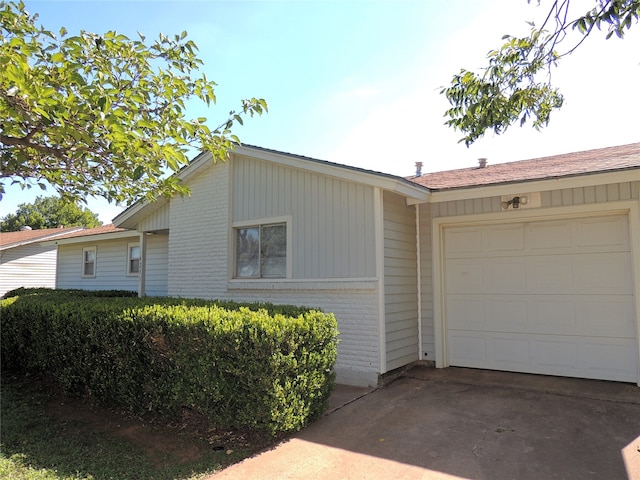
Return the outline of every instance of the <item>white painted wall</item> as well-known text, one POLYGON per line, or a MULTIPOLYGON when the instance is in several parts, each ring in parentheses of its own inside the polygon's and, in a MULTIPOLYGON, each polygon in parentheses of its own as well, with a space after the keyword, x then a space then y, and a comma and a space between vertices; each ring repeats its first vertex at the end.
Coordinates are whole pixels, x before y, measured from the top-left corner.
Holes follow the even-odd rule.
MULTIPOLYGON (((56 289, 111 290, 125 290, 138 291, 139 282, 138 275, 127 275, 127 265, 128 245, 139 241, 138 235, 133 237, 110 240, 93 240, 89 239, 85 242, 58 245, 58 259, 56 289), (85 278, 81 277, 82 267, 82 248, 95 246, 97 250, 96 278, 85 278)), ((168 234, 148 235, 147 245, 146 282, 146 296, 167 296, 167 282, 168 234)))
POLYGON ((421 313, 421 334, 423 357, 422 359, 428 361, 435 361, 435 354, 433 298, 433 271, 432 248, 432 228, 431 205, 427 204, 419 204, 420 249, 421 301, 420 311, 421 313))
POLYGON ((103 241, 86 241, 88 242, 58 245, 58 262, 56 288, 63 289, 71 288, 89 290, 127 290, 138 291, 138 275, 127 275, 127 266, 128 244, 136 241, 136 237, 122 239, 103 241), (93 247, 97 248, 96 274, 94 278, 85 278, 81 277, 82 269, 82 248, 87 247, 93 247))
POLYGON ((56 247, 47 247, 34 243, 0 251, 0 297, 8 291, 21 287, 41 287, 54 288, 56 273, 56 247))
POLYGON ((386 365, 387 372, 418 360, 418 312, 416 231, 415 206, 407 206, 404 197, 388 192, 384 192, 383 200, 384 222, 384 278, 386 365))
POLYGON ((145 288, 145 294, 148 296, 168 296, 168 234, 152 234, 147 236, 147 240, 145 288))

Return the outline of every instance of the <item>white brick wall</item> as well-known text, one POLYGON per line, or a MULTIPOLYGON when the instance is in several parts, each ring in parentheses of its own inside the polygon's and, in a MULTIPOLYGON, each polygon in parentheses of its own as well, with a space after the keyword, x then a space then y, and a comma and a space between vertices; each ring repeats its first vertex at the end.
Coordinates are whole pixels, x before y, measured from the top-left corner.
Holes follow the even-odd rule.
POLYGON ((338 322, 339 335, 338 357, 335 368, 338 383, 362 386, 377 386, 379 367, 378 326, 377 313, 377 291, 375 287, 361 290, 327 289, 314 287, 313 289, 277 290, 247 290, 235 289, 220 297, 241 300, 270 302, 276 304, 291 304, 318 307, 324 311, 334 313, 338 322))
POLYGON ((228 234, 230 226, 228 200, 229 164, 219 163, 214 166, 200 168, 196 178, 190 178, 187 184, 191 189, 191 196, 181 198, 177 197, 171 200, 170 216, 171 226, 169 238, 169 272, 168 277, 169 295, 173 296, 207 298, 214 298, 226 290, 228 275, 227 257, 228 243, 228 234))

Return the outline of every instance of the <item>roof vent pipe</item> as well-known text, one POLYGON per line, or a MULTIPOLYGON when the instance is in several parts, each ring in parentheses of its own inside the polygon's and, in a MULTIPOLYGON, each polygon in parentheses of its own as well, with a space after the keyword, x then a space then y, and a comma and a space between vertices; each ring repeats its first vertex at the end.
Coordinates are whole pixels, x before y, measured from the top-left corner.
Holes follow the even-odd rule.
POLYGON ((486 168, 487 164, 487 158, 479 158, 478 160, 479 164, 479 168, 486 168))
POLYGON ((422 174, 422 169, 423 163, 421 162, 415 162, 416 172, 415 176, 419 178, 422 174))

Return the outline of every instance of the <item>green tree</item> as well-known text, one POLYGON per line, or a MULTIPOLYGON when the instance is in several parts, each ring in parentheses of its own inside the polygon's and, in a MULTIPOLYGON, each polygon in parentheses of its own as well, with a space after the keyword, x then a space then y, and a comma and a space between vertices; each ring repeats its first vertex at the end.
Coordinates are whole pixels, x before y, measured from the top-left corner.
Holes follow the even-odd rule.
POLYGON ((0 231, 4 232, 17 231, 23 226, 28 226, 34 229, 39 229, 75 226, 84 226, 88 228, 98 227, 102 224, 99 220, 97 214, 75 203, 56 196, 44 197, 40 196, 31 204, 24 203, 19 205, 15 213, 4 216, 0 221, 0 231))
POLYGON ((452 106, 445 112, 446 124, 462 132, 464 136, 460 141, 468 146, 484 135, 487 130, 492 130, 497 134, 503 133, 511 124, 523 125, 530 121, 534 128, 539 129, 547 125, 553 110, 561 107, 564 99, 560 92, 550 84, 550 71, 564 57, 571 54, 595 29, 607 31, 607 38, 615 36, 622 38, 631 25, 637 23, 640 15, 640 0, 595 0, 595 7, 571 21, 570 0, 554 0, 544 22, 539 29, 531 22, 531 34, 520 39, 506 34, 503 38, 505 42, 499 49, 488 52, 488 65, 480 74, 464 69, 453 77, 450 85, 441 90, 452 106), (573 31, 577 31, 579 35, 569 35, 573 31))
POLYGON ((197 46, 186 38, 186 32, 171 38, 162 34, 154 43, 147 44, 143 35, 136 41, 113 31, 100 35, 83 31, 70 37, 63 27, 57 35, 36 24, 37 15, 28 14, 23 3, 0 1, 0 154, 0 194, 6 181, 29 188, 37 183, 44 189, 47 181, 62 197, 78 200, 91 195, 118 202, 132 202, 143 197, 151 200, 161 194, 167 196, 189 192, 172 174, 188 163, 188 154, 194 149, 211 151, 215 161, 226 159, 227 151, 240 140, 230 132, 233 125, 243 123, 243 118, 268 111, 266 100, 254 98, 242 100, 239 110, 230 112, 217 128, 211 129, 205 124, 206 118, 187 120, 185 114, 187 100, 198 99, 209 106, 215 102, 214 83, 198 70, 203 63, 197 56, 197 46))

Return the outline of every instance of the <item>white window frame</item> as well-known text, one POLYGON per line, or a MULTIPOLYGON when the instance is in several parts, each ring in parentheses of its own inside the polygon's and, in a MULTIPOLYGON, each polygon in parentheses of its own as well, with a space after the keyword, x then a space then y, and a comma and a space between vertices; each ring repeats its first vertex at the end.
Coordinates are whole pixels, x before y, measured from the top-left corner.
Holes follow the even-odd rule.
POLYGON ((97 246, 90 247, 82 247, 81 271, 81 278, 95 278, 97 270, 97 246), (90 262, 86 262, 86 253, 91 251, 94 253, 93 270, 92 274, 86 274, 85 266, 90 262))
POLYGON ((232 250, 233 254, 231 261, 231 265, 232 279, 236 280, 264 282, 275 281, 280 281, 284 279, 290 279, 292 275, 292 230, 291 226, 292 216, 281 216, 277 217, 272 217, 256 219, 245 221, 232 222, 232 242, 233 246, 232 250), (263 277, 259 276, 253 277, 242 277, 237 275, 237 230, 245 228, 255 228, 269 226, 279 224, 284 224, 286 232, 286 258, 285 275, 282 277, 263 277))
POLYGON ((141 248, 140 243, 137 242, 127 243, 127 256, 126 275, 131 276, 139 276, 141 263, 142 262, 141 253, 141 248), (131 263, 132 259, 131 252, 132 248, 136 248, 134 247, 138 247, 140 253, 138 259, 137 257, 138 263, 138 271, 134 273, 131 269, 131 263))

